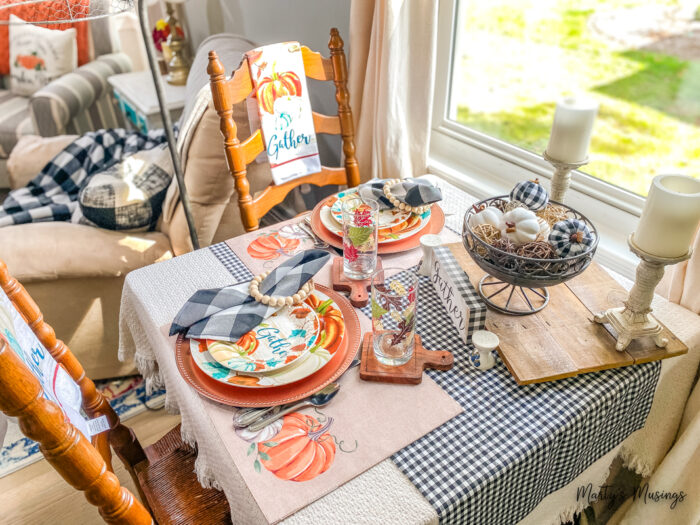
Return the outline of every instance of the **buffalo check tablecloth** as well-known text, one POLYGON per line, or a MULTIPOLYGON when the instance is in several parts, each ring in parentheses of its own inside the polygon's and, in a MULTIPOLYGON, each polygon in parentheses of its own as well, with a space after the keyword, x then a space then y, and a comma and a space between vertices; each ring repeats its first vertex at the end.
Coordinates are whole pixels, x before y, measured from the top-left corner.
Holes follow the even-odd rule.
MULTIPOLYGON (((603 484, 610 464, 618 454, 641 473, 660 457, 671 442, 692 378, 689 370, 697 369, 698 345, 691 345, 689 355, 667 361, 595 373, 543 384, 518 386, 500 360, 495 368, 482 373, 469 366, 467 352, 426 278, 421 278, 418 330, 427 348, 453 350, 456 366, 448 372, 429 371, 431 378, 464 408, 464 412, 398 452, 391 457, 286 519, 285 523, 558 523, 589 504, 577 497, 576 488, 587 483, 603 484), (665 423, 649 432, 643 427, 647 418, 665 423)), ((222 243, 131 273, 126 280, 122 299, 120 353, 123 358, 134 356, 139 367, 153 385, 167 386, 167 406, 182 413, 183 438, 198 445, 197 473, 201 482, 224 489, 235 523, 261 523, 265 521, 202 408, 208 403, 185 385, 174 365, 171 343, 158 328, 170 322, 180 306, 196 289, 219 286, 253 276, 228 245, 222 243)), ((448 229, 458 233, 465 210, 476 199, 434 178, 442 187, 448 229)), ((685 309, 659 301, 655 309, 670 328, 687 341, 698 335, 684 330, 685 309)), ((406 268, 415 264, 415 257, 405 256, 406 268)), ((445 229, 443 237, 454 239, 454 234, 445 229)))

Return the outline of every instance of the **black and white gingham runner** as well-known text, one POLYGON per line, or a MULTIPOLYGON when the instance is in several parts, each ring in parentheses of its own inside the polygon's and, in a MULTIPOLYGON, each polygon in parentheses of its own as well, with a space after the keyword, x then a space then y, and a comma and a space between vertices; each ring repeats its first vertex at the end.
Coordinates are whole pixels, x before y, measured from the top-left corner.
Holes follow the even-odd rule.
MULTIPOLYGON (((660 371, 660 361, 583 375, 547 383, 518 386, 498 356, 496 367, 484 372, 475 369, 468 362, 469 351, 459 338, 428 278, 420 277, 417 329, 426 348, 451 350, 455 357, 454 367, 448 372, 431 371, 427 372, 446 392, 464 407, 464 412, 393 455, 392 459, 436 510, 443 524, 498 524, 515 523, 524 518, 545 496, 569 483, 594 462, 644 424, 653 399, 660 371)), ((245 267, 226 244, 209 247, 226 268, 237 278, 245 267)), ((362 310, 371 317, 369 307, 362 310)))
MULTIPOLYGON (((468 362, 469 349, 461 341, 428 277, 420 276, 420 283, 416 327, 426 349, 453 351, 455 366, 448 372, 432 371, 427 372, 446 392, 463 406, 464 412, 393 455, 392 459, 437 511, 442 524, 497 524, 516 523, 526 516, 545 496, 570 482, 594 462, 644 424, 652 402, 660 370, 659 362, 588 374, 547 383, 518 386, 498 356, 496 367, 484 372, 475 369, 468 362)), ((362 312, 371 317, 371 310, 367 306, 362 312)))

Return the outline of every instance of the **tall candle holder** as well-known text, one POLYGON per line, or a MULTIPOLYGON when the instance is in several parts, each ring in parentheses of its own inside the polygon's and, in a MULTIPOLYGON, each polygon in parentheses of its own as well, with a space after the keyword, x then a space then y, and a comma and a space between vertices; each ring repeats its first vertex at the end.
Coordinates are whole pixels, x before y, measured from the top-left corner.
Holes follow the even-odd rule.
POLYGON ((542 157, 549 162, 556 169, 551 181, 550 199, 559 203, 563 203, 564 196, 569 187, 571 179, 571 171, 581 167, 589 162, 588 156, 582 161, 573 163, 560 161, 553 158, 545 151, 542 157))
POLYGON ((692 253, 692 248, 684 255, 673 258, 655 256, 637 247, 632 234, 628 237, 628 244, 632 252, 639 256, 641 260, 636 271, 635 282, 623 307, 611 308, 594 316, 594 321, 601 324, 609 323, 617 334, 616 350, 623 352, 633 339, 649 336, 653 337, 656 346, 664 348, 669 340, 662 336, 663 328, 652 314, 652 310, 650 306, 653 299, 655 289, 664 274, 664 266, 673 265, 688 259, 692 253))

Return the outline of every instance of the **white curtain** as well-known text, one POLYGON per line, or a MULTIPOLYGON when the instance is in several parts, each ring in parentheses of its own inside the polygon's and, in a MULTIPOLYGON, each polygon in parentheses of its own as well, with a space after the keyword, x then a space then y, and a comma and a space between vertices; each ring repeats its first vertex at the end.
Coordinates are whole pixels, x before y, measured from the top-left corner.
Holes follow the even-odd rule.
POLYGON ((432 108, 438 5, 437 0, 353 0, 351 6, 350 31, 349 88, 355 124, 357 156, 363 181, 375 177, 389 178, 418 176, 426 172, 432 108))
POLYGON ((700 228, 695 237, 692 256, 689 260, 666 268, 666 272, 664 278, 658 288, 657 292, 671 301, 677 303, 694 312, 700 315, 700 228))

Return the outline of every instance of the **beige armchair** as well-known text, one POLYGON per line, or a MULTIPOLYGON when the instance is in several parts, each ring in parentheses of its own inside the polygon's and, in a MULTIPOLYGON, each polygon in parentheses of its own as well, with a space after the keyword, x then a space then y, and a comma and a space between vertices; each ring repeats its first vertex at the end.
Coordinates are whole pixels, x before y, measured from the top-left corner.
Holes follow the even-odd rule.
MULTIPOLYGON (((83 365, 88 376, 94 379, 121 376, 134 371, 133 363, 119 363, 117 356, 119 306, 124 277, 129 271, 191 251, 191 243, 174 179, 164 203, 164 210, 156 231, 141 233, 118 232, 63 222, 34 223, 0 228, 0 259, 5 261, 10 271, 26 288, 39 305, 47 321, 66 342, 83 365)), ((219 119, 211 105, 206 68, 208 49, 224 50, 224 63, 229 70, 237 67, 244 52, 256 46, 250 42, 232 35, 217 35, 203 42, 194 60, 187 86, 187 103, 181 125, 191 129, 187 140, 179 140, 186 184, 191 201, 200 244, 205 246, 243 233, 234 187, 220 144, 219 119)), ((21 139, 13 150, 8 165, 12 187, 22 187, 59 151, 76 136, 62 136, 49 139, 29 136, 21 139)), ((268 163, 252 164, 249 174, 252 190, 259 191, 271 182, 268 163)), ((250 134, 246 108, 243 102, 234 109, 234 117, 244 133, 250 134)))

